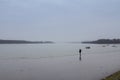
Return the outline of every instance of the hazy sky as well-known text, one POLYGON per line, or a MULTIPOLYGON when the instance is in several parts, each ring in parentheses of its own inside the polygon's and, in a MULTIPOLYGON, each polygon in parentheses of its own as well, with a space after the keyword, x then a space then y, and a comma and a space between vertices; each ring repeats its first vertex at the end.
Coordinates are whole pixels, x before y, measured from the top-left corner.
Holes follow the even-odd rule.
POLYGON ((13 39, 32 40, 43 40, 62 41, 76 41, 91 40, 103 38, 120 38, 120 0, 0 0, 0 39, 13 39))

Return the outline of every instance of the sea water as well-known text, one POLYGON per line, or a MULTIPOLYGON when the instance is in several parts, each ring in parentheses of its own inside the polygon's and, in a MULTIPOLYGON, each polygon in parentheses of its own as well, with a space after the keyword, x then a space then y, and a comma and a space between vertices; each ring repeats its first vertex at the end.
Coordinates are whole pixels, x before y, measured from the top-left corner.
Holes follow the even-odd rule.
POLYGON ((55 57, 53 58, 58 57, 71 56, 75 56, 80 54, 78 53, 79 49, 82 49, 82 53, 83 55, 86 54, 104 54, 104 53, 108 54, 113 52, 120 51, 119 46, 120 48, 120 45, 115 46, 117 47, 112 47, 112 45, 103 47, 103 45, 99 45, 87 44, 3 44, 5 45, 0 45, 0 59, 35 59, 48 58, 55 57), (84 48, 88 46, 92 48, 90 49, 85 49, 87 48, 84 48))
POLYGON ((106 76, 115 71, 119 70, 120 62, 120 45, 107 45, 87 44, 69 44, 65 43, 67 44, 1 44, 0 47, 0 80, 98 80, 106 76), (82 49, 82 60, 79 60, 79 49, 82 49), (86 47, 90 47, 90 49, 86 49, 86 47))

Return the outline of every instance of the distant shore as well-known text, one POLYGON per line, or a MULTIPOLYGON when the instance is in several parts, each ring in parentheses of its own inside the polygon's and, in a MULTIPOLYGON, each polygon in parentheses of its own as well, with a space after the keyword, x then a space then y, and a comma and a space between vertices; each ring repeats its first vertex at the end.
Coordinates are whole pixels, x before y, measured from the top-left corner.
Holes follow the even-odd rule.
POLYGON ((0 40, 0 44, 46 44, 48 43, 51 44, 55 42, 49 41, 32 41, 20 40, 0 40))
POLYGON ((97 44, 120 44, 120 39, 97 39, 99 40, 91 41, 85 41, 81 43, 84 43, 97 44))

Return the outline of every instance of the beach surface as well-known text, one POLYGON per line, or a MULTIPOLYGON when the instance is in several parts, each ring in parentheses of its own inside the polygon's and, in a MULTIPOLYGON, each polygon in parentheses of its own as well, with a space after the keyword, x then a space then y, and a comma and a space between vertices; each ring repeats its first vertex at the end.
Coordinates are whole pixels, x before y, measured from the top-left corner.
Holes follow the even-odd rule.
POLYGON ((2 59, 0 61, 0 80, 100 80, 105 77, 119 70, 120 70, 120 56, 119 52, 114 52, 116 53, 104 54, 86 54, 82 55, 82 59, 80 61, 79 59, 79 55, 72 56, 56 57, 37 59, 2 59))

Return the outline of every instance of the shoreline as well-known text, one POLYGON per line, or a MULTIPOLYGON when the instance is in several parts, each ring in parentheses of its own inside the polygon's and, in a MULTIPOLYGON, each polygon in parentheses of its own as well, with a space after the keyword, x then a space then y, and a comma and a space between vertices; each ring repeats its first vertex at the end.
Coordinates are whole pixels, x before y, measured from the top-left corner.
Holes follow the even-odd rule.
POLYGON ((100 80, 120 80, 120 70, 116 72, 100 80))

